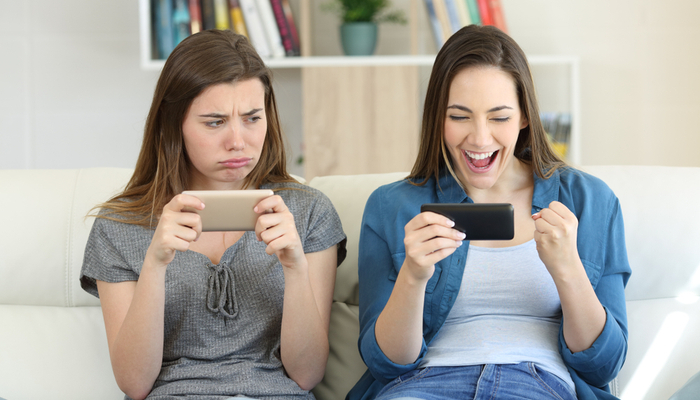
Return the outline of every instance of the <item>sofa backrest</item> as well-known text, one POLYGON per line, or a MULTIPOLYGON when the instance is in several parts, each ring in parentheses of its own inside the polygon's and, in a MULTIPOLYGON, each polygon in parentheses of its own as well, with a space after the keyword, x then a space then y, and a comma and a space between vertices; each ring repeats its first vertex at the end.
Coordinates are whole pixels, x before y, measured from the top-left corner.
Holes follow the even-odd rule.
POLYGON ((625 225, 626 242, 629 260, 633 273, 626 289, 629 337, 627 359, 618 377, 619 393, 623 399, 667 399, 693 375, 700 370, 700 270, 700 168, 644 166, 590 166, 582 169, 604 180, 620 199, 625 225))
MULTIPOLYGON (((85 244, 92 222, 86 215, 93 206, 108 199, 125 185, 132 173, 130 169, 99 168, 76 170, 0 170, 0 208, 3 212, 3 223, 0 232, 0 398, 15 400, 42 398, 63 399, 119 399, 123 397, 112 376, 99 301, 82 291, 78 281, 85 244)), ((633 274, 626 291, 630 337, 627 361, 620 374, 618 392, 625 399, 666 399, 700 368, 700 240, 700 168, 605 166, 583 168, 606 181, 620 198, 625 221, 628 252, 633 274)), ((357 250, 360 225, 366 199, 380 185, 402 179, 406 173, 318 177, 308 183, 329 196, 338 211, 348 238, 348 256, 338 270, 330 330, 330 354, 325 379, 313 390, 319 400, 342 399, 366 368, 357 352, 358 318, 357 250)))
POLYGON ((132 170, 100 168, 75 170, 0 170, 0 207, 3 223, 0 232, 0 398, 11 400, 48 398, 57 399, 122 399, 123 395, 116 385, 111 369, 103 320, 98 300, 81 289, 78 281, 85 245, 93 219, 85 217, 93 206, 107 199, 125 185, 131 175, 132 170))

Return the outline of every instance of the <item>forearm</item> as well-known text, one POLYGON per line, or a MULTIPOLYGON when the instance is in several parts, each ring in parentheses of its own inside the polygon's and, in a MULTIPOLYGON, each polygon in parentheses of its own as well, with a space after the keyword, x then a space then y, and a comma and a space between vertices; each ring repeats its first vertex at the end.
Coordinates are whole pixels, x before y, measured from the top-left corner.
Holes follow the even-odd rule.
POLYGON ((322 312, 316 300, 309 276, 308 267, 294 269, 285 268, 285 287, 281 334, 281 356, 284 367, 290 377, 303 389, 310 390, 321 381, 324 375, 329 351, 327 319, 322 318, 322 312))
POLYGON ((164 315, 164 290, 165 268, 150 268, 145 264, 134 291, 132 300, 122 324, 110 345, 110 353, 113 369, 118 385, 126 394, 135 399, 145 398, 151 390, 161 368, 163 355, 164 315))
POLYGON ((397 277, 395 286, 385 307, 377 319, 375 329, 376 340, 383 353, 394 363, 403 365, 415 362, 420 354, 423 339, 422 334, 424 299, 427 281, 417 281, 412 279, 403 267, 397 277))
POLYGON ((575 353, 588 349, 600 335, 606 323, 606 313, 587 277, 583 265, 579 263, 571 269, 571 273, 555 279, 562 307, 564 339, 570 351, 575 353))

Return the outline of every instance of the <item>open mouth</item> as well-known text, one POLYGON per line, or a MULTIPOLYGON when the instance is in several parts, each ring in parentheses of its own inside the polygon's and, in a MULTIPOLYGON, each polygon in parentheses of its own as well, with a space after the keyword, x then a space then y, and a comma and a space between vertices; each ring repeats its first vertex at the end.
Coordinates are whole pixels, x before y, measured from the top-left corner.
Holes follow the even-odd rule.
POLYGON ((462 151, 464 155, 465 159, 471 168, 475 170, 487 170, 493 163, 497 157, 499 152, 498 150, 490 152, 477 153, 463 150, 462 151))

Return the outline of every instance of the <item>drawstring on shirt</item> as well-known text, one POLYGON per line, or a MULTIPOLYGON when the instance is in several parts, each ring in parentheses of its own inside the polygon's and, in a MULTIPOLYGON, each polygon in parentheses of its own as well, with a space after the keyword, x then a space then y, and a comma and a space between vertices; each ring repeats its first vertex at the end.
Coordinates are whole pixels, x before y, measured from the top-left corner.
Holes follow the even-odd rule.
POLYGON ((237 304, 235 301, 235 285, 233 272, 226 262, 224 262, 218 265, 214 265, 209 263, 206 265, 213 270, 209 278, 207 296, 207 308, 214 313, 220 313, 227 318, 235 318, 238 312, 237 304))

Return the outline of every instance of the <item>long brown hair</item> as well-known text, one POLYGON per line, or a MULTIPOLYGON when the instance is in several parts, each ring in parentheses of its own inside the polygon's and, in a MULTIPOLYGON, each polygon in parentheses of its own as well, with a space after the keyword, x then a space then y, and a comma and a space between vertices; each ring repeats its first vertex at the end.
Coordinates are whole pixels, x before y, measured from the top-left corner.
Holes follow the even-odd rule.
POLYGON ((543 178, 549 178, 557 168, 565 167, 566 163, 553 151, 541 122, 534 84, 525 54, 513 39, 496 27, 471 25, 461 29, 449 38, 437 55, 432 69, 425 100, 418 156, 408 179, 416 185, 423 185, 432 177, 438 179, 444 168, 448 168, 453 175, 451 161, 444 142, 444 129, 446 110, 448 105, 450 85, 457 74, 466 68, 487 66, 497 68, 511 75, 515 83, 520 109, 529 124, 520 131, 514 151, 516 157, 531 167, 534 173, 543 178))
POLYGON ((117 216, 120 221, 151 228, 165 205, 176 195, 188 188, 189 171, 192 167, 184 145, 182 128, 185 116, 194 99, 207 88, 213 85, 259 78, 265 89, 265 113, 267 117, 267 131, 259 162, 244 181, 244 187, 259 187, 262 183, 295 181, 287 172, 284 144, 272 84, 272 74, 247 39, 230 31, 206 30, 188 37, 175 48, 166 61, 157 84, 145 127, 142 146, 133 174, 124 191, 98 207, 102 209, 101 217, 112 219, 117 216))

